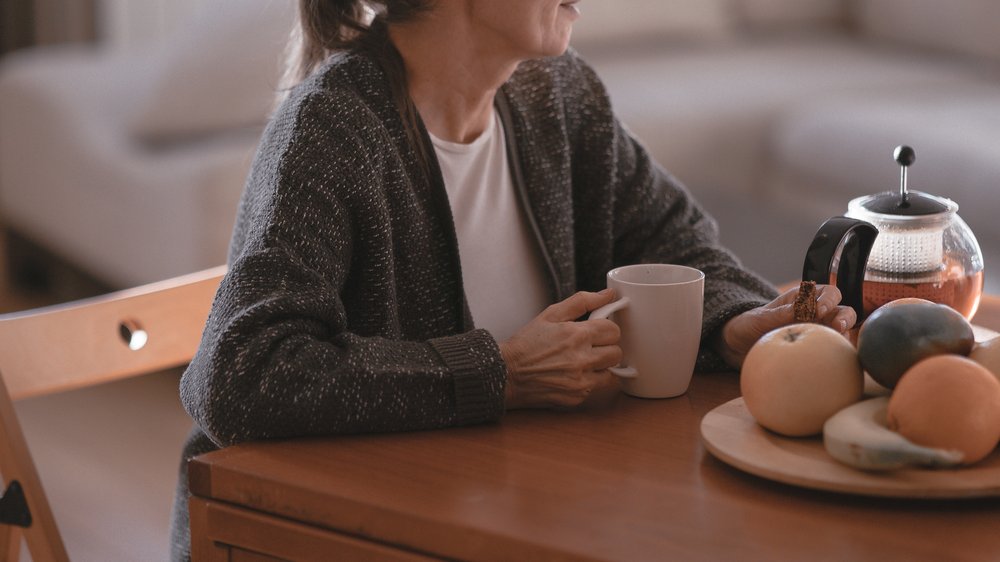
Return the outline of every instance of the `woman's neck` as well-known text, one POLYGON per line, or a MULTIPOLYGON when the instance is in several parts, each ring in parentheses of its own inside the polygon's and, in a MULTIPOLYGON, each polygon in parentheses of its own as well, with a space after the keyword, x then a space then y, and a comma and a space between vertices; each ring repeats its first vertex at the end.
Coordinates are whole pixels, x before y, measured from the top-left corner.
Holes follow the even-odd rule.
POLYGON ((391 39, 403 58, 406 70, 408 91, 425 125, 432 134, 444 140, 463 143, 471 142, 485 130, 493 116, 493 102, 496 92, 515 70, 520 61, 516 57, 504 55, 501 49, 490 48, 477 38, 470 25, 457 14, 435 11, 412 22, 390 27, 389 32, 391 39))

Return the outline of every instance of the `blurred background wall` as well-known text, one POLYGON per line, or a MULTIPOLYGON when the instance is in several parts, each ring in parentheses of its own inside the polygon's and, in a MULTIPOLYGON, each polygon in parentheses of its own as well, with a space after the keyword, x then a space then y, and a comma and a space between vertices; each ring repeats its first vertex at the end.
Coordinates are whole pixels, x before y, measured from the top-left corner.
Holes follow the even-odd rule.
POLYGON ((100 42, 116 49, 134 48, 162 42, 176 26, 200 4, 207 0, 5 0, 0 6, 0 50, 5 53, 12 50, 33 45, 46 45, 63 43, 100 42))
POLYGON ((163 43, 177 27, 201 5, 210 0, 91 0, 99 5, 95 17, 101 39, 113 49, 128 49, 163 43))
POLYGON ((97 20, 96 15, 98 0, 4 0, 0 5, 0 51, 5 52, 31 45, 91 41, 96 37, 97 20))

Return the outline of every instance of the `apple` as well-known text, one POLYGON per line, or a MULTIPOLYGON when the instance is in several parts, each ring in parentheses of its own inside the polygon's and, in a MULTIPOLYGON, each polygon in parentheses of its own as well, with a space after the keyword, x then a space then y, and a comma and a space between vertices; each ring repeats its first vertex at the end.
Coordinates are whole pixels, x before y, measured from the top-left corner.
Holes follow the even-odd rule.
POLYGON ((859 400, 863 391, 863 372, 854 346, 840 333, 824 325, 812 323, 799 323, 778 328, 766 334, 757 341, 746 356, 740 375, 740 386, 744 401, 750 413, 759 424, 767 429, 786 436, 806 436, 820 433, 826 420, 841 409, 859 400))
POLYGON ((876 382, 889 389, 893 389, 905 372, 920 360, 936 355, 947 353, 968 356, 975 342, 972 326, 960 313, 945 305, 928 302, 905 302, 878 308, 862 323, 858 337, 857 353, 863 367, 876 382))

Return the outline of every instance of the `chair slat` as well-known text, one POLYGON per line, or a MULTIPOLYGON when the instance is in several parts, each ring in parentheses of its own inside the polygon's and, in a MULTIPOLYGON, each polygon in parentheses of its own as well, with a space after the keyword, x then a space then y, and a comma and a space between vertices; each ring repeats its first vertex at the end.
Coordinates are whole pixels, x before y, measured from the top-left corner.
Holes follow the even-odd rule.
POLYGON ((221 267, 164 282, 29 312, 0 316, 0 366, 11 397, 14 401, 120 379, 142 373, 152 372, 187 364, 197 348, 213 297, 225 268, 221 267), (144 331, 147 339, 141 348, 131 349, 123 334, 123 328, 144 331))

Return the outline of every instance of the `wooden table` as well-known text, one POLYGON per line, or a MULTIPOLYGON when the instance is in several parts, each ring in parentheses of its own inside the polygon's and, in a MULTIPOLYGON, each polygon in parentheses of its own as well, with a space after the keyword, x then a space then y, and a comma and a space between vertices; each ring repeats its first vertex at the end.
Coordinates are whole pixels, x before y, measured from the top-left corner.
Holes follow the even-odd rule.
MULTIPOLYGON (((697 374, 688 394, 670 400, 644 400, 622 396, 606 410, 572 413, 521 411, 509 413, 499 424, 425 432, 316 439, 240 445, 198 457, 191 462, 191 517, 194 560, 348 560, 448 558, 482 560, 834 560, 976 560, 1000 560, 1000 500, 896 500, 842 495, 787 486, 739 472, 704 452, 698 428, 703 414, 740 394, 736 374, 697 374)), ((985 298, 975 323, 1000 331, 1000 298, 985 298)))

